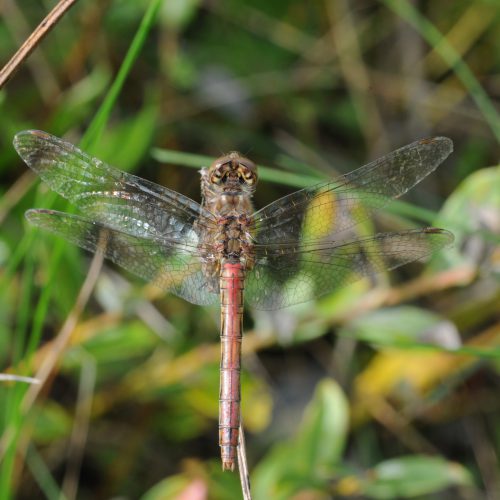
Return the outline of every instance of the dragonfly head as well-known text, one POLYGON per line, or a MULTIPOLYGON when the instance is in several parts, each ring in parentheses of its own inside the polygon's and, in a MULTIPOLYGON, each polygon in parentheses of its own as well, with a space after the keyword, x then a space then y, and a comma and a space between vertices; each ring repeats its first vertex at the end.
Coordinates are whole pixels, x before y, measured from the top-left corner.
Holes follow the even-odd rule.
POLYGON ((248 191, 252 192, 255 188, 258 178, 256 165, 250 160, 242 156, 237 152, 230 152, 229 154, 215 160, 209 168, 207 173, 208 181, 212 186, 220 189, 224 192, 233 192, 248 191))

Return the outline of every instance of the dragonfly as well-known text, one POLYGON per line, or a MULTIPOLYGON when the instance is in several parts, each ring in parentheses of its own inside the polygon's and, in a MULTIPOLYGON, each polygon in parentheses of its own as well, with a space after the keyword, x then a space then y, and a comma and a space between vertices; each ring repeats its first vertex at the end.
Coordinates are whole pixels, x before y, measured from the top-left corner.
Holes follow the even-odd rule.
POLYGON ((453 235, 446 230, 430 227, 358 237, 355 225, 370 218, 393 198, 401 196, 440 165, 453 150, 453 142, 444 136, 416 141, 340 177, 305 188, 283 197, 259 210, 254 210, 252 199, 258 180, 258 169, 254 162, 234 151, 201 169, 201 204, 175 191, 117 169, 87 154, 68 142, 42 131, 28 130, 15 135, 14 146, 21 158, 53 190, 79 208, 83 215, 65 213, 47 209, 31 209, 26 212, 27 219, 36 226, 54 233, 87 250, 101 253, 119 266, 192 303, 205 306, 219 303, 221 311, 220 341, 221 345, 219 406, 219 444, 223 470, 234 470, 240 436, 240 384, 243 302, 257 309, 274 310, 315 299, 364 277, 422 259, 452 243, 453 235))

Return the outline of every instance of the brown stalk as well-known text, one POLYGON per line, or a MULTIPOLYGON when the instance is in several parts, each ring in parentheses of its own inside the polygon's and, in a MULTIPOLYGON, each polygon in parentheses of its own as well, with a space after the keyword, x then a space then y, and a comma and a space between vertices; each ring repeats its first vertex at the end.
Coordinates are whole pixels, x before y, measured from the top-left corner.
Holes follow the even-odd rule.
POLYGON ((37 27, 8 62, 0 71, 0 90, 4 87, 20 66, 43 39, 55 26, 66 12, 70 9, 77 0, 61 0, 37 27))
POLYGON ((244 432, 243 423, 242 417, 240 418, 239 437, 239 442, 237 450, 238 463, 238 467, 242 491, 243 496, 244 500, 252 500, 251 494, 249 472, 246 453, 246 449, 244 432))

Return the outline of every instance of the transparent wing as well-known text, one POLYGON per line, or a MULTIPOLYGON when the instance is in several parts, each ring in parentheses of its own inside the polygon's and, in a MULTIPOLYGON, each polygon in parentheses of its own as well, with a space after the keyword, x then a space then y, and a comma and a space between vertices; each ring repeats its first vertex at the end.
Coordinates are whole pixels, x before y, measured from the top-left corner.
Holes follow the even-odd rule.
POLYGON ((112 228, 104 224, 74 215, 48 210, 29 210, 26 214, 27 219, 35 225, 63 237, 72 243, 92 252, 102 252, 104 256, 127 270, 165 290, 196 304, 205 305, 217 303, 219 299, 218 294, 211 291, 201 269, 197 248, 178 241, 160 237, 147 237, 135 236, 112 228))
POLYGON ((293 244, 258 245, 254 247, 255 257, 255 265, 246 278, 245 295, 246 301, 257 309, 272 310, 307 301, 323 295, 337 288, 386 269, 393 269, 407 263, 422 259, 435 251, 448 245, 453 241, 453 235, 445 230, 432 228, 393 233, 381 233, 371 237, 343 243, 321 242, 309 242, 293 244))
POLYGON ((449 139, 442 136, 415 142, 399 149, 354 171, 340 177, 330 182, 324 182, 288 195, 272 203, 254 214, 255 230, 255 241, 259 244, 294 243, 304 236, 308 239, 320 239, 345 230, 371 216, 373 212, 385 206, 391 198, 399 197, 433 171, 453 151, 453 142, 449 139))
POLYGON ((198 228, 202 225, 210 226, 214 223, 213 216, 194 201, 176 192, 141 178, 118 170, 95 158, 88 155, 69 143, 42 131, 29 130, 18 133, 15 137, 14 145, 21 158, 55 191, 77 206, 86 216, 107 226, 140 237, 165 237, 171 240, 196 242, 196 235, 192 224, 198 219, 198 228))

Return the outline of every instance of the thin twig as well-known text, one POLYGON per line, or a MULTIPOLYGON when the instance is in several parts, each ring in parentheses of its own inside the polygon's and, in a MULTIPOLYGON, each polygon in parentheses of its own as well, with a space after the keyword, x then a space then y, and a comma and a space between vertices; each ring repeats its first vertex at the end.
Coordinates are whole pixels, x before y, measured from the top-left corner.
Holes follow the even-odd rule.
POLYGON ((451 269, 432 274, 420 276, 399 286, 390 288, 374 288, 364 294, 362 298, 355 303, 352 308, 343 311, 339 314, 333 313, 329 322, 336 324, 342 324, 348 322, 362 314, 375 310, 382 307, 394 306, 420 297, 439 292, 457 286, 464 286, 472 281, 476 275, 477 271, 474 267, 467 265, 462 265, 451 269))
POLYGON ((0 88, 1 90, 10 79, 18 68, 49 32, 52 30, 62 17, 77 0, 61 0, 38 26, 26 40, 14 55, 0 71, 0 88))
POLYGON ((430 275, 422 275, 397 287, 388 290, 385 300, 385 305, 392 306, 403 302, 407 302, 421 296, 425 296, 431 293, 436 293, 457 286, 464 286, 470 283, 477 276, 477 269, 470 265, 462 265, 430 275))
MULTIPOLYGON (((59 83, 54 71, 48 59, 42 50, 36 50, 26 61, 26 65, 30 72, 32 77, 33 86, 37 88, 41 99, 45 105, 52 106, 56 97, 60 94, 61 90, 59 83)), ((14 47, 21 46, 32 31, 32 27, 23 10, 23 3, 16 0, 4 0, 2 21, 12 38, 14 43, 14 47)))
POLYGON ((251 500, 250 480, 249 475, 246 451, 244 431, 243 425, 242 418, 240 418, 239 435, 239 444, 237 449, 238 459, 238 467, 243 496, 244 500, 251 500))
POLYGON ((70 336, 74 331, 83 310, 90 297, 99 276, 103 261, 103 254, 99 252, 94 255, 88 272, 72 310, 68 316, 60 332, 57 337, 52 349, 47 358, 37 371, 35 377, 41 381, 40 386, 33 386, 27 393, 22 403, 22 408, 24 412, 29 410, 45 384, 56 367, 70 340, 70 336))

